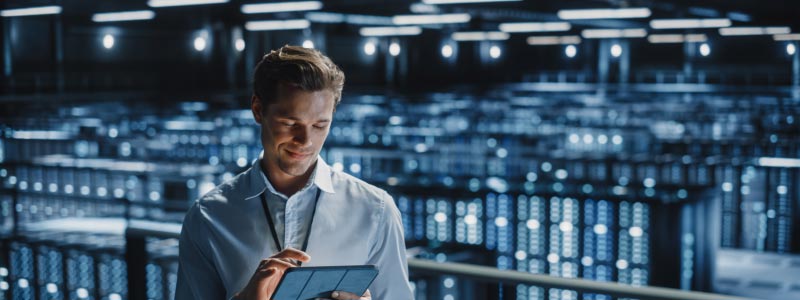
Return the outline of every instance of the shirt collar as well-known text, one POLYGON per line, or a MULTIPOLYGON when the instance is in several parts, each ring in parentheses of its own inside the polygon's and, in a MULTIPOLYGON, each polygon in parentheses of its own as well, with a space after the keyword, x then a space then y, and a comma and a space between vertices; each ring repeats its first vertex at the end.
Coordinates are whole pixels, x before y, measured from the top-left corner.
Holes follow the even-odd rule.
MULTIPOLYGON (((258 197, 262 193, 269 189, 271 193, 279 194, 273 187, 264 173, 260 163, 263 158, 263 150, 257 159, 253 161, 249 176, 249 181, 251 185, 253 194, 247 195, 249 196, 244 199, 247 200, 258 197)), ((331 167, 323 160, 321 156, 318 156, 314 172, 309 180, 312 184, 319 188, 324 192, 334 194, 334 191, 331 177, 332 173, 331 167)), ((303 189, 307 188, 311 184, 307 184, 303 189)))

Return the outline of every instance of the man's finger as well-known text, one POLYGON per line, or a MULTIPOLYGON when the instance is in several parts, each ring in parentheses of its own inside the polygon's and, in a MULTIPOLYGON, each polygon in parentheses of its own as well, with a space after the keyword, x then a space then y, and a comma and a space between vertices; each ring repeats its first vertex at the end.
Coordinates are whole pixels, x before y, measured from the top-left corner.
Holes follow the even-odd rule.
POLYGON ((271 258, 284 258, 297 260, 303 262, 307 262, 311 259, 309 255, 302 251, 289 247, 278 253, 272 256, 271 258))
POLYGON ((331 296, 334 299, 340 300, 344 300, 346 299, 348 300, 352 299, 353 300, 357 300, 361 298, 361 297, 355 294, 343 291, 334 291, 331 296))
POLYGON ((274 268, 281 272, 282 272, 289 268, 296 267, 298 267, 296 265, 279 259, 275 259, 271 258, 266 260, 268 261, 260 267, 261 270, 265 269, 274 268))

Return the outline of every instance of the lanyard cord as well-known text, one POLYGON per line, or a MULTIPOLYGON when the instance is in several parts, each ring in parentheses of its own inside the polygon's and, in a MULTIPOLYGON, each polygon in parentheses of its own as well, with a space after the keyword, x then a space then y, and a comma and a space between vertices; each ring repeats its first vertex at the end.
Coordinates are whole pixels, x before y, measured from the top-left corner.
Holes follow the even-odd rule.
MULTIPOLYGON (((260 195, 262 205, 266 219, 270 228, 271 233, 273 237, 273 241, 278 252, 279 251, 284 250, 280 243, 275 227, 274 222, 267 203, 266 197, 267 189, 260 195)), ((312 212, 307 235, 306 235, 301 249, 304 253, 307 248, 310 235, 318 203, 321 194, 321 190, 317 186, 317 191, 312 212)))

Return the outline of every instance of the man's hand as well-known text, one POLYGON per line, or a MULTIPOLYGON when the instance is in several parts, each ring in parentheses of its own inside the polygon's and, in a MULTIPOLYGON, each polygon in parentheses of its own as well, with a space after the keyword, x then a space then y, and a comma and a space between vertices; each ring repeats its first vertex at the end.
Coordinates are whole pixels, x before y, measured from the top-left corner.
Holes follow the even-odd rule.
MULTIPOLYGON (((287 269, 298 266, 296 262, 308 262, 311 258, 306 253, 296 249, 288 248, 268 258, 261 261, 258 267, 245 288, 235 295, 234 299, 241 300, 264 300, 271 299, 283 274, 287 269)), ((348 298, 336 298, 339 299, 350 299, 348 298)))
MULTIPOLYGON (((369 290, 366 290, 366 291, 363 296, 360 297, 355 294, 353 294, 348 292, 340 291, 335 291, 331 294, 332 299, 339 300, 370 300, 372 299, 369 290)), ((322 298, 321 298, 317 298, 317 300, 327 300, 322 298)))

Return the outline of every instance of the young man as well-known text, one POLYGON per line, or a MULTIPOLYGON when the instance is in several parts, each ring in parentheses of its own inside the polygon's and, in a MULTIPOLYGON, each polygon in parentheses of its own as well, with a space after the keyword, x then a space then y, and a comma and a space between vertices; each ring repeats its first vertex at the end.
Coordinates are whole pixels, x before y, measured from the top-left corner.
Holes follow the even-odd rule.
POLYGON ((292 46, 285 46, 266 55, 256 68, 251 108, 255 121, 261 126, 261 141, 264 151, 252 167, 203 196, 193 205, 185 217, 180 240, 179 265, 176 300, 216 299, 270 299, 284 271, 297 265, 310 266, 374 264, 380 273, 363 296, 339 291, 332 292, 331 299, 350 299, 403 300, 412 298, 407 276, 406 254, 400 214, 391 196, 384 191, 347 174, 332 170, 318 155, 328 135, 336 105, 340 102, 345 75, 329 58, 315 50, 292 46))

